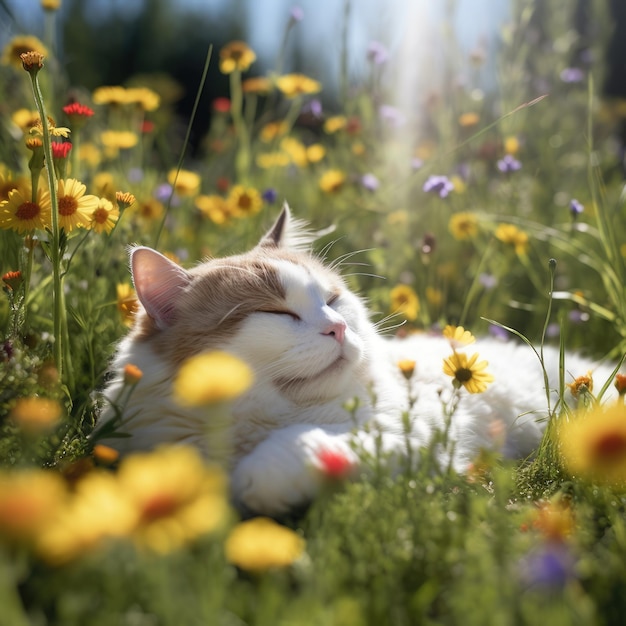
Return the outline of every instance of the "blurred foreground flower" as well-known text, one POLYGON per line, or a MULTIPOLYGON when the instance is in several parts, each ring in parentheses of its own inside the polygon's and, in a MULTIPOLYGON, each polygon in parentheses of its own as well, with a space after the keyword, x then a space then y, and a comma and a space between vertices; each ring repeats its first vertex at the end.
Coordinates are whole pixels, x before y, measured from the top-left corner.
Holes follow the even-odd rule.
POLYGON ((442 199, 448 196, 450 192, 454 190, 454 186, 447 176, 439 175, 431 175, 426 181, 423 186, 423 191, 438 194, 442 199))
POLYGON ((61 405, 55 400, 39 397, 19 398, 9 413, 10 419, 21 429, 30 434, 36 434, 43 433, 50 430, 59 422, 62 412, 61 405))
POLYGON ((176 401, 184 406, 199 406, 231 400, 245 392, 251 385, 253 381, 253 374, 248 365, 238 358, 225 352, 217 351, 200 354, 192 357, 183 363, 173 383, 173 394, 176 401))
POLYGON ((318 451, 316 458, 319 468, 324 476, 331 480, 343 480, 350 476, 356 467, 356 458, 354 453, 349 454, 348 452, 326 448, 318 451))
POLYGON ((487 388, 487 384, 493 382, 494 376, 484 371, 489 364, 485 360, 477 362, 479 355, 476 353, 469 357, 464 353, 459 353, 455 352, 449 357, 444 360, 443 372, 453 378, 453 385, 457 388, 464 387, 470 393, 483 393, 487 388))
POLYGON ((567 470, 574 476, 601 484, 618 485, 623 486, 626 482, 626 406, 617 403, 606 406, 599 406, 588 412, 581 412, 568 420, 562 419, 559 423, 558 433, 562 458, 567 470))
POLYGON ((136 313, 139 308, 139 302, 136 293, 130 284, 126 283, 122 284, 118 284, 116 288, 117 296, 117 308, 121 315, 123 323, 128 326, 132 325, 136 313))
POLYGON ((526 253, 529 242, 529 238, 527 234, 512 224, 503 224, 498 225, 494 233, 496 238, 505 244, 513 246, 516 253, 521 255, 526 253))
POLYGON ((470 331, 466 330, 463 326, 459 326, 447 325, 443 331, 443 336, 448 339, 453 350, 469 345, 475 342, 475 338, 470 331))
POLYGON ((245 570, 256 572, 261 572, 274 568, 284 567, 292 564, 301 556, 305 548, 305 542, 303 538, 293 531, 264 516, 239 523, 231 532, 226 541, 225 548, 227 558, 229 562, 245 570))
POLYGON ((256 55, 252 49, 243 41, 233 41, 222 47, 219 53, 219 67, 221 72, 225 74, 230 74, 236 70, 242 72, 248 70, 250 66, 256 59, 256 55))
POLYGON ((277 88, 288 98, 294 98, 300 95, 305 95, 319 93, 322 89, 322 85, 317 81, 305 75, 296 73, 280 76, 276 81, 277 88))
POLYGON ((454 213, 450 218, 448 226, 450 232, 456 240, 469 240, 475 237, 478 233, 478 220, 475 214, 468 212, 454 213))

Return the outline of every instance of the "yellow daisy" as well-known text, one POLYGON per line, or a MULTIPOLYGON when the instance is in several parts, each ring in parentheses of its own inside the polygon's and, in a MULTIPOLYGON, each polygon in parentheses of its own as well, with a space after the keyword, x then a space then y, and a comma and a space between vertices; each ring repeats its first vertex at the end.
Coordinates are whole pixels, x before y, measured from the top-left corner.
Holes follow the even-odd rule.
POLYGON ((478 220, 475 214, 468 212, 460 212, 451 216, 448 226, 450 232, 456 240, 468 240, 474 238, 478 233, 478 220))
POLYGON ((236 70, 242 72, 246 71, 256 59, 256 55, 252 49, 244 42, 240 41, 233 41, 221 48, 219 55, 219 67, 221 72, 225 74, 230 74, 236 70))
POLYGON ((252 215, 258 213, 262 207, 263 201, 259 192, 254 188, 241 185, 235 185, 231 190, 228 196, 227 201, 230 213, 236 217, 240 217, 252 215))
POLYGON ((494 233, 494 234, 497 239, 506 244, 513 246, 517 254, 525 254, 529 244, 529 238, 527 234, 512 224, 503 224, 498 225, 494 233))
POLYGON ((488 383, 492 382, 494 379, 492 375, 484 371, 488 365, 487 361, 483 361, 477 362, 478 354, 476 353, 469 357, 464 353, 460 353, 454 352, 451 356, 444 360, 443 370, 445 374, 453 377, 453 383, 456 388, 464 387, 470 393, 481 393, 485 391, 488 383))
POLYGON ((172 169, 168 172, 167 179, 169 184, 173 186, 177 194, 182 197, 186 197, 196 195, 198 192, 202 181, 198 173, 182 169, 180 170, 172 169))
POLYGON ((119 210, 117 206, 114 206, 112 202, 105 198, 98 198, 98 205, 91 214, 90 228, 98 233, 107 232, 105 233, 110 234, 119 219, 119 210))
POLYGON ((30 193, 28 185, 25 178, 14 178, 12 173, 8 170, 3 168, 0 165, 0 204, 4 201, 8 200, 10 192, 17 189, 21 190, 23 194, 30 193))
POLYGON ((216 224, 224 224, 231 217, 229 205, 224 198, 218 195, 205 195, 203 194, 196 197, 194 201, 195 206, 209 219, 216 224))
POLYGON ((405 318, 411 321, 415 320, 418 316, 420 309, 420 303, 419 298, 414 290, 409 285, 398 285, 390 291, 391 305, 391 309, 392 313, 399 313, 403 314, 405 318))
POLYGON ((132 325, 135 315, 139 308, 139 302, 136 293, 130 284, 126 283, 118 284, 116 288, 117 302, 117 308, 121 315, 123 323, 128 326, 132 325))
POLYGON ((144 111, 153 111, 159 108, 161 98, 154 90, 144 87, 134 87, 126 89, 125 99, 127 104, 136 105, 144 111))
POLYGON ((36 37, 29 35, 19 35, 10 40, 4 49, 0 61, 1 65, 11 65, 18 69, 22 69, 22 61, 19 55, 32 51, 37 52, 44 56, 48 56, 48 51, 44 44, 36 37))
POLYGON ((475 338, 469 330, 465 330, 463 326, 459 326, 447 325, 443 331, 443 336, 448 339, 452 348, 457 349, 461 347, 469 345, 475 342, 475 338))
POLYGON ((103 146, 110 151, 109 155, 120 149, 130 149, 137 145, 139 139, 137 134, 131 131, 124 131, 109 130, 101 132, 100 136, 100 140, 103 146))
POLYGON ((303 538, 292 530, 268 518, 258 517, 240 523, 232 530, 226 541, 225 547, 226 557, 229 562, 245 570, 256 572, 262 572, 270 569, 289 566, 301 556, 305 548, 305 542, 303 538))
POLYGON ((51 206, 49 193, 38 189, 37 203, 30 200, 31 193, 16 189, 10 191, 8 200, 0 203, 0 228, 16 230, 19 234, 25 234, 35 229, 44 229, 51 227, 51 206))
POLYGON ((91 224, 91 219, 92 213, 99 207, 99 198, 94 195, 85 195, 86 187, 83 183, 75 179, 62 179, 58 181, 58 200, 59 226, 69 233, 75 228, 83 227, 86 228, 91 224))
POLYGON ((615 403, 610 405, 598 406, 590 412, 579 414, 568 420, 564 419, 559 420, 558 436, 562 458, 567 469, 573 475, 602 484, 626 484, 626 407, 621 403, 615 403))
POLYGON ((342 171, 337 169, 333 169, 325 172, 319 180, 319 188, 326 193, 333 193, 339 191, 343 186, 346 180, 346 174, 342 171))
POLYGON ((116 105, 118 106, 126 104, 127 98, 126 89, 121 86, 102 86, 95 90, 92 95, 93 102, 96 104, 111 105, 116 105))
POLYGON ((288 98, 294 98, 300 95, 314 94, 320 92, 322 88, 321 83, 313 79, 302 74, 293 73, 281 76, 276 81, 278 89, 288 98))

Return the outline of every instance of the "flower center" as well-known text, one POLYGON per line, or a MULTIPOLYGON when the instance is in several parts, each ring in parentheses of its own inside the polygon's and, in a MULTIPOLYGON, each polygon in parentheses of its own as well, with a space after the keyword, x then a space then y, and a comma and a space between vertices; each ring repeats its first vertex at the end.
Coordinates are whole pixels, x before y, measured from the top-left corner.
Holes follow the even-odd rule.
POLYGON ((23 220, 30 220, 36 217, 40 212, 40 208, 38 204, 28 201, 21 204, 16 210, 15 215, 18 219, 23 220))
POLYGON ((74 214, 78 208, 78 202, 74 197, 70 196, 64 196, 59 198, 58 205, 59 210, 59 214, 63 216, 70 216, 74 214))
POLYGON ((167 493, 163 493, 161 494, 157 494, 146 502, 142 509, 142 520, 145 522, 149 522, 169 516, 176 511, 179 506, 179 502, 173 494, 167 493))
POLYGON ((252 203, 251 199, 249 195, 244 193, 245 194, 242 194, 238 200, 238 207, 244 210, 247 210, 251 208, 252 203))
POLYGON ((107 221, 109 214, 107 210, 103 208, 98 208, 92 213, 93 220, 99 224, 103 224, 107 221))
POLYGON ((464 383, 470 381, 473 375, 471 370, 466 368, 460 368, 455 372, 455 377, 460 383, 464 383))
POLYGON ((599 461, 610 463, 615 461, 626 454, 626 438, 623 433, 610 432, 605 434, 596 441, 594 447, 593 446, 595 455, 599 461))

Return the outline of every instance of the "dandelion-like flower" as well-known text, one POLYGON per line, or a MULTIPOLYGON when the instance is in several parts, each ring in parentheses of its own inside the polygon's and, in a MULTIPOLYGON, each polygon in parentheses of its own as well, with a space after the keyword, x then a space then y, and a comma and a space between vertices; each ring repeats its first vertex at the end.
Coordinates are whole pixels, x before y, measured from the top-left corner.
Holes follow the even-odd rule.
POLYGON ((474 213, 468 212, 462 212, 451 215, 448 225, 449 230, 455 239, 460 240, 469 240, 474 238, 478 233, 478 219, 474 213))
POLYGON ((256 60, 256 55, 252 49, 243 41, 233 41, 222 47, 219 53, 219 67, 221 72, 225 74, 230 74, 235 71, 243 72, 249 69, 250 65, 256 60))
POLYGON ((475 342, 475 338, 470 331, 466 330, 463 326, 459 326, 447 325, 443 331, 443 336, 447 338, 453 350, 469 345, 475 342))
POLYGON ((529 243, 529 238, 527 234, 512 224, 499 224, 495 230, 494 235, 497 239, 506 244, 512 246, 517 254, 522 255, 526 253, 529 243))
POLYGON ((419 298, 414 290, 410 286, 401 284, 394 287, 390 292, 391 308, 392 313, 401 313, 407 320, 412 321, 416 319, 420 310, 420 303, 419 298))
POLYGON ((253 381, 253 373, 249 366, 240 359, 221 350, 197 355, 186 360, 181 366, 173 384, 173 394, 176 402, 184 406, 199 406, 231 400, 239 396, 249 388, 253 381))
POLYGON ((228 561, 242 569, 254 572, 261 572, 274 568, 279 568, 288 566, 295 562, 302 554, 305 548, 305 541, 300 535, 268 518, 258 517, 240 523, 232 530, 226 541, 225 550, 228 561))
POLYGON ((487 384, 493 381, 494 377, 490 374, 484 371, 488 365, 487 361, 478 361, 478 354, 476 353, 469 357, 465 353, 459 352, 454 352, 451 356, 445 359, 443 369, 444 373, 452 377, 454 386, 458 388, 463 387, 470 393, 483 393, 487 388, 487 384))
POLYGON ((574 476, 602 484, 624 485, 626 481, 626 407, 621 403, 598 406, 588 412, 581 412, 569 420, 563 419, 559 421, 558 437, 562 458, 567 470, 574 476))
POLYGON ((181 170, 172 169, 168 172, 167 179, 169 184, 173 186, 176 193, 181 197, 195 196, 200 188, 201 180, 198 173, 182 169, 181 170))
POLYGON ((248 187, 241 185, 235 185, 230 191, 226 200, 230 214, 236 217, 244 217, 253 215, 259 212, 262 206, 263 202, 261 195, 258 190, 252 187, 248 187))
POLYGON ((294 73, 281 76, 275 80, 277 87, 287 98, 291 99, 301 95, 308 95, 318 93, 323 89, 321 83, 303 74, 294 73))
POLYGON ((321 177, 319 181, 319 186, 322 191, 326 193, 334 193, 340 190, 343 186, 346 180, 346 174, 342 170, 332 169, 325 172, 321 177))
POLYGON ((51 203, 49 193, 40 189, 38 190, 36 203, 30 200, 30 189, 27 193, 19 189, 15 189, 9 193, 8 200, 0 203, 0 228, 16 230, 19 234, 26 234, 35 229, 44 229, 50 227, 51 221, 51 203))
POLYGON ((442 199, 448 196, 450 192, 454 190, 454 185, 447 176, 439 175, 431 175, 425 182, 423 186, 423 191, 438 194, 442 199))
POLYGON ((71 232, 74 228, 87 227, 91 224, 93 212, 98 208, 100 199, 94 195, 86 195, 86 185, 75 179, 62 179, 58 181, 58 198, 59 226, 63 228, 67 233, 71 232))

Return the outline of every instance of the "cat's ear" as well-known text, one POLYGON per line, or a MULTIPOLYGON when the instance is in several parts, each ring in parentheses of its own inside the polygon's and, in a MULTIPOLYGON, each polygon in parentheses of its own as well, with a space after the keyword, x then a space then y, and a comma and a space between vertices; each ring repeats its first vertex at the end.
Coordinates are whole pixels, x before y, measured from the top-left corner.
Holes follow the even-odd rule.
POLYGON ((135 247, 130 252, 130 262, 133 281, 139 300, 148 314, 155 322, 158 328, 162 330, 170 326, 175 321, 176 302, 181 293, 191 281, 191 276, 181 267, 153 249, 146 247, 135 247))
POLYGON ((264 248, 286 248, 294 250, 308 250, 318 234, 312 233, 307 230, 305 222, 293 218, 291 212, 287 203, 284 203, 282 210, 275 222, 260 241, 258 246, 264 248))

